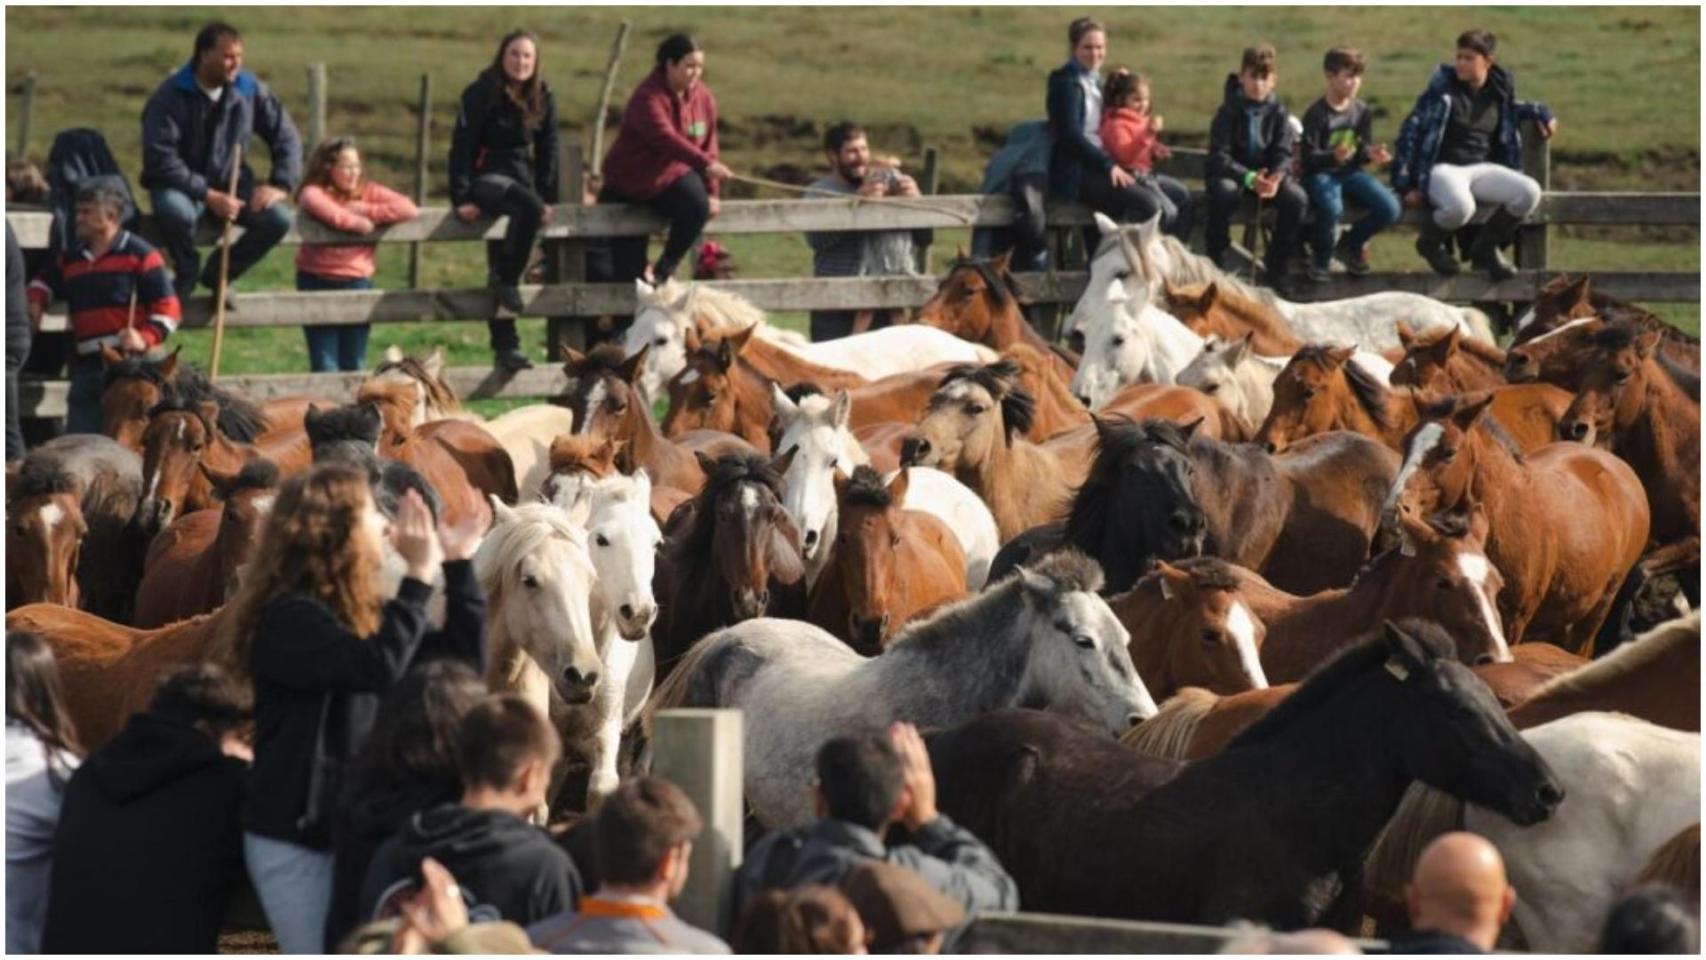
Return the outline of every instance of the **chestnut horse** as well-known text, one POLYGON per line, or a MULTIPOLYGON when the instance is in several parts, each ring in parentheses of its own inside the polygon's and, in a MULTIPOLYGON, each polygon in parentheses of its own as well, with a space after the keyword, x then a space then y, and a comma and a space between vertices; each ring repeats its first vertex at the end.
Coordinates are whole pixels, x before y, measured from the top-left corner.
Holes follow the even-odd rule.
POLYGON ((1594 334, 1580 389, 1559 428, 1561 437, 1609 449, 1630 465, 1642 481, 1651 515, 1651 536, 1657 547, 1643 559, 1642 567, 1649 575, 1683 571, 1682 586, 1696 606, 1699 602, 1698 583, 1701 523, 1700 402, 1698 378, 1686 388, 1672 370, 1659 362, 1656 352, 1660 335, 1621 321, 1594 334))
POLYGON ((1109 606, 1131 635, 1129 650, 1135 668, 1155 698, 1168 698, 1183 686, 1200 685, 1225 694, 1269 686, 1259 655, 1266 629, 1237 594, 1239 582, 1225 572, 1226 563, 1215 558, 1192 558, 1175 565, 1162 561, 1127 592, 1108 599, 1109 606))
POLYGON ((1687 617, 1662 624, 1597 661, 1560 676, 1536 691, 1510 711, 1512 719, 1520 729, 1535 726, 1569 714, 1586 711, 1607 711, 1625 713, 1672 729, 1700 732, 1700 615, 1698 610, 1687 617))
POLYGON ((758 374, 787 388, 805 382, 817 383, 827 389, 853 389, 872 382, 863 376, 847 369, 815 363, 756 333, 762 329, 761 323, 742 328, 702 333, 692 328, 684 332, 684 349, 688 353, 705 348, 715 349, 720 342, 733 341, 733 354, 744 358, 758 374))
POLYGON ((1201 336, 1217 335, 1224 340, 1233 341, 1250 336, 1256 353, 1263 356, 1286 356, 1294 353, 1305 345, 1292 331, 1276 307, 1242 296, 1231 288, 1222 289, 1220 284, 1212 281, 1178 286, 1165 282, 1163 290, 1167 312, 1201 336))
POLYGON ((435 347, 426 358, 408 357, 395 344, 385 350, 382 361, 369 380, 409 385, 415 390, 417 402, 411 417, 411 426, 421 426, 431 421, 443 419, 463 419, 479 422, 482 418, 464 408, 454 389, 443 376, 445 359, 442 347, 435 347))
POLYGON ((223 474, 203 463, 199 469, 207 475, 223 507, 196 511, 179 517, 151 541, 131 623, 138 628, 154 628, 219 608, 236 589, 240 569, 248 563, 250 550, 257 541, 275 496, 281 472, 270 461, 258 460, 246 464, 238 471, 223 474))
POLYGON ((136 515, 142 533, 153 538, 176 518, 217 507, 217 493, 210 479, 213 475, 234 475, 247 463, 260 458, 271 462, 284 477, 306 470, 312 463, 312 450, 305 431, 271 433, 260 443, 248 444, 230 440, 219 426, 219 407, 214 401, 204 400, 192 405, 182 400, 166 400, 151 410, 142 440, 144 496, 136 515), (211 473, 205 472, 198 467, 211 468, 211 473))
POLYGON ((945 603, 967 596, 965 553, 955 533, 937 516, 904 508, 910 472, 902 470, 885 486, 881 476, 868 466, 859 465, 850 478, 838 470, 833 479, 838 511, 836 549, 811 590, 807 619, 842 640, 863 656, 878 656, 903 625, 945 603))
POLYGON ((1389 378, 1392 387, 1414 387, 1431 394, 1467 392, 1501 387, 1507 384, 1503 371, 1506 361, 1506 351, 1473 337, 1464 338, 1460 329, 1452 328, 1431 337, 1414 333, 1404 324, 1398 323, 1397 333, 1404 352, 1389 378))
POLYGON ((666 383, 669 405, 661 425, 664 436, 674 438, 692 430, 711 430, 736 435, 761 451, 770 452, 769 428, 774 412, 771 386, 775 382, 758 373, 740 354, 751 339, 753 327, 715 341, 714 346, 688 349, 685 368, 666 383))
MULTIPOLYGON (((616 458, 622 443, 607 436, 560 436, 552 441, 549 452, 549 470, 539 492, 545 500, 566 508, 572 504, 588 481, 597 481, 618 473, 616 458)), ((679 505, 691 496, 674 488, 651 485, 649 498, 651 518, 661 526, 679 505)))
POLYGON ((110 619, 127 621, 148 540, 130 523, 141 494, 141 463, 137 455, 105 436, 73 433, 30 449, 19 465, 7 471, 6 607, 40 602, 85 608, 110 619))
POLYGON ((1249 440, 1255 429, 1238 414, 1216 402, 1214 397, 1191 386, 1152 383, 1140 383, 1124 387, 1097 412, 1097 416, 1110 419, 1123 417, 1134 422, 1154 418, 1171 421, 1181 426, 1197 424, 1201 435, 1230 443, 1240 443, 1249 440))
MULTIPOLYGON (((1661 335, 1660 352, 1666 359, 1682 368, 1699 373, 1700 343, 1698 337, 1688 334, 1641 307, 1592 289, 1588 275, 1572 280, 1565 274, 1559 274, 1542 289, 1528 311, 1517 320, 1512 347, 1523 347, 1578 320, 1595 318, 1605 321, 1632 320, 1646 330, 1657 330, 1661 335)), ((1532 368, 1527 357, 1513 356, 1511 366, 1519 374, 1532 368)))
MULTIPOLYGON (((380 446, 381 455, 409 463, 431 478, 435 472, 449 478, 453 475, 442 462, 446 458, 459 469, 466 482, 485 496, 495 496, 512 505, 520 498, 515 467, 502 443, 481 425, 464 419, 438 419, 415 425, 419 396, 415 386, 373 378, 363 383, 357 390, 356 403, 376 406, 384 424, 380 446)), ((434 484, 452 505, 463 498, 435 478, 434 484)))
MULTIPOLYGON (((369 429, 378 434, 374 442, 377 461, 367 460, 376 470, 380 462, 393 462, 406 465, 421 476, 429 487, 435 491, 443 504, 442 518, 451 523, 466 515, 470 507, 483 512, 485 508, 480 496, 468 497, 464 492, 477 490, 458 462, 438 440, 422 436, 418 428, 403 436, 398 444, 394 435, 388 437, 379 407, 370 401, 322 411, 312 405, 306 418, 317 463, 321 458, 315 435, 317 424, 335 423, 369 429)), ((387 385, 383 389, 406 390, 401 386, 387 385)))
MULTIPOLYGON (((1271 451, 1282 451, 1302 438, 1333 430, 1348 430, 1376 439, 1397 451, 1418 420, 1415 401, 1384 386, 1351 360, 1352 349, 1311 346, 1299 349, 1274 383, 1274 404, 1255 437, 1271 451)), ((1571 400, 1569 393, 1547 384, 1523 384, 1492 389, 1491 414, 1524 452, 1555 442, 1557 426, 1571 400)))
POLYGON ((1051 344, 1038 334, 1022 313, 1018 301, 1019 292, 1010 270, 1011 254, 1003 253, 987 260, 973 260, 962 255, 950 264, 935 293, 917 312, 913 322, 936 327, 968 341, 981 343, 1003 353, 1014 344, 1024 344, 1047 355, 1056 374, 1069 384, 1079 359, 1077 355, 1051 344))
POLYGON ((626 474, 643 467, 656 485, 672 487, 695 495, 706 481, 696 455, 719 456, 723 454, 756 452, 752 446, 735 437, 710 431, 693 431, 673 440, 663 435, 652 421, 649 408, 635 385, 645 366, 648 347, 628 359, 616 344, 602 344, 586 355, 567 348, 564 372, 570 381, 569 393, 554 400, 573 411, 576 435, 609 436, 622 443, 617 454, 617 467, 626 474))
POLYGON ((193 364, 179 362, 180 347, 160 359, 123 355, 109 348, 103 349, 103 433, 139 453, 150 410, 163 401, 177 400, 193 406, 207 400, 218 404, 220 431, 238 443, 270 442, 300 431, 304 413, 315 398, 300 396, 284 397, 261 404, 211 383, 193 364))
POLYGON ((721 627, 757 617, 803 618, 806 606, 804 568, 798 531, 781 501, 782 479, 793 454, 785 453, 771 462, 752 454, 730 454, 713 461, 698 453, 698 467, 706 478, 701 491, 672 514, 664 531, 666 542, 659 552, 653 586, 659 612, 653 627, 660 685, 683 655, 704 635, 721 627))
POLYGON ((1651 515, 1640 479, 1630 466, 1611 454, 1577 444, 1556 443, 1525 454, 1486 415, 1491 398, 1468 403, 1453 397, 1424 411, 1426 418, 1405 440, 1405 461, 1384 502, 1387 516, 1467 512, 1475 503, 1483 506, 1490 525, 1486 554, 1506 584, 1497 601, 1510 644, 1528 639, 1546 639, 1572 652, 1589 652, 1624 583, 1648 543, 1651 515))

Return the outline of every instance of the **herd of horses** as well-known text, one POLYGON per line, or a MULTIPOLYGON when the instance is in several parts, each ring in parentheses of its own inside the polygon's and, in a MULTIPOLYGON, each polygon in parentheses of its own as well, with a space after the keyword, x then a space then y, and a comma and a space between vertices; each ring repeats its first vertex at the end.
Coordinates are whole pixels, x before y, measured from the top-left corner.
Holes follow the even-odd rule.
POLYGON ((1069 347, 1045 340, 1026 319, 1006 260, 957 260, 913 322, 814 345, 775 327, 740 297, 706 284, 639 284, 636 320, 619 341, 564 355, 564 393, 485 422, 465 410, 443 378, 443 359, 390 353, 349 405, 311 396, 255 400, 218 387, 176 356, 105 356, 104 434, 65 436, 33 450, 7 475, 7 627, 40 633, 56 650, 77 727, 91 748, 112 737, 172 663, 229 659, 222 622, 281 479, 328 460, 365 466, 382 510, 414 488, 445 518, 491 514, 474 566, 488 597, 489 684, 529 697, 556 723, 585 785, 559 790, 561 806, 594 805, 643 754, 652 714, 678 705, 744 709, 746 798, 764 829, 808 822, 812 754, 828 735, 905 719, 927 728, 944 810, 989 842, 1017 879, 1027 909, 1214 924, 1242 917, 1284 927, 1400 919, 1402 880, 1428 838, 1463 825, 1497 841, 1520 891, 1513 935, 1533 950, 1586 950, 1605 907, 1646 868, 1698 881, 1699 542, 1699 342, 1642 309, 1563 276, 1546 286, 1501 350, 1480 312, 1396 292, 1322 304, 1288 303, 1223 273, 1149 224, 1102 221, 1086 289, 1066 324, 1069 347))

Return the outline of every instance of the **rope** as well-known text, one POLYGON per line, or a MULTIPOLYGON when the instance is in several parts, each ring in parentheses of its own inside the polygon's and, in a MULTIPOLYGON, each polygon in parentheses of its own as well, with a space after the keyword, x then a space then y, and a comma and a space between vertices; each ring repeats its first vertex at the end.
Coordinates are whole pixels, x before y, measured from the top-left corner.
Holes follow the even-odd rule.
POLYGON ((948 216, 968 226, 975 224, 975 217, 934 205, 922 198, 898 197, 876 197, 848 194, 825 188, 795 185, 756 176, 731 172, 727 179, 752 185, 810 196, 815 196, 854 201, 858 204, 874 203, 906 207, 948 216))

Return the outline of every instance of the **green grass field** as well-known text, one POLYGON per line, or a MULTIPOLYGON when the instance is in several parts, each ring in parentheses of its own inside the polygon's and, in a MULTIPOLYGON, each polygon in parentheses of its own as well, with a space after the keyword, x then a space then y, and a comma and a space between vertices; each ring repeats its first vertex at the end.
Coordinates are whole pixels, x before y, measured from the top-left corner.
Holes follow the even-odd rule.
MULTIPOLYGON (((163 76, 187 59, 194 31, 214 15, 234 19, 246 33, 248 66, 283 97, 300 127, 306 127, 306 64, 324 61, 329 74, 328 132, 357 134, 371 175, 402 189, 413 185, 416 100, 423 71, 434 81, 428 202, 444 203, 445 160, 457 93, 490 60, 497 37, 514 24, 541 34, 543 70, 556 91, 565 136, 586 140, 600 73, 619 19, 635 23, 612 107, 619 110, 662 35, 692 31, 708 46, 708 81, 718 95, 725 159, 736 169, 789 181, 815 174, 823 127, 846 116, 865 123, 877 149, 917 159, 926 145, 939 147, 944 192, 974 190, 986 159, 1013 123, 1041 116, 1045 74, 1065 59, 1064 26, 1077 10, 1016 7, 899 8, 327 7, 164 8, 83 7, 7 9, 7 151, 16 153, 18 92, 28 71, 39 77, 28 154, 40 159, 56 130, 85 124, 103 130, 127 171, 139 170, 140 107, 163 76)), ((1562 120, 1554 151, 1555 188, 1699 190, 1700 14, 1696 8, 1538 7, 1439 8, 1127 8, 1093 10, 1110 28, 1110 64, 1130 64, 1153 77, 1156 105, 1175 144, 1201 145, 1224 79, 1245 44, 1265 38, 1280 50, 1280 94, 1299 113, 1320 93, 1319 53, 1334 43, 1355 43, 1372 63, 1362 94, 1375 109, 1377 136, 1389 140, 1435 64, 1449 56, 1456 33, 1473 24, 1493 28, 1524 97, 1546 100, 1562 120)), ((1559 269, 1699 269, 1698 231, 1554 230, 1550 262, 1559 269)), ((228 370, 240 373, 306 369, 306 348, 295 330, 243 330, 228 339, 228 370)), ((808 274, 809 252, 798 236, 720 237, 734 252, 743 278, 808 274)), ((443 343, 457 364, 484 360, 484 329, 465 324, 387 324, 374 333, 374 344, 419 349, 443 343)), ((484 278, 477 244, 427 245, 423 286, 469 286, 484 278)), ((292 275, 289 250, 280 250, 244 281, 248 289, 288 288, 292 275)), ((1403 233, 1376 240, 1377 269, 1420 269, 1403 233)), ((404 285, 404 250, 383 249, 380 287, 404 285)), ((1655 307, 1683 327, 1698 330, 1698 306, 1666 304, 1655 307)), ((187 332, 186 352, 205 360, 207 334, 187 332)), ((962 236, 940 230, 935 257, 951 255, 962 236)), ((541 343, 543 322, 523 321, 529 344, 541 343)))

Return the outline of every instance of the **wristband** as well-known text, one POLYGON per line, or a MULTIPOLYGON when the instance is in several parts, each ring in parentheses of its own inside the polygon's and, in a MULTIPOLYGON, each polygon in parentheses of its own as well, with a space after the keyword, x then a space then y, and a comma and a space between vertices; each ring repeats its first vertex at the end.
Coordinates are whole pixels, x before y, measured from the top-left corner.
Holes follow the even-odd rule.
POLYGON ((1243 185, 1245 189, 1253 189, 1253 184, 1256 178, 1256 172, 1252 170, 1246 172, 1243 178, 1243 185))

